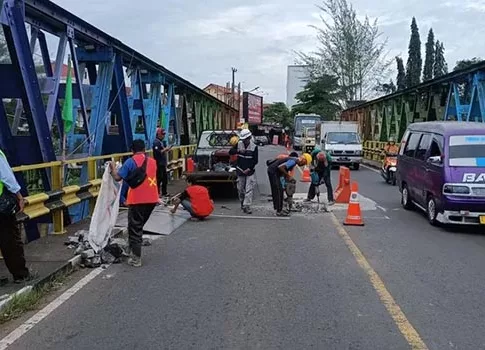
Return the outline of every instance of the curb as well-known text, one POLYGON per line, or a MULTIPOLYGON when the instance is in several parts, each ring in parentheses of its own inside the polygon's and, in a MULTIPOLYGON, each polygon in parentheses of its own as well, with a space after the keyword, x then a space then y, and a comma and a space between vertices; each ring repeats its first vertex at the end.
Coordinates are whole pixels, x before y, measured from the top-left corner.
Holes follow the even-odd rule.
MULTIPOLYGON (((80 265, 81 261, 81 254, 76 255, 51 273, 30 285, 26 285, 18 291, 11 294, 6 298, 0 301, 0 313, 4 309, 7 304, 15 297, 17 297, 27 293, 33 290, 38 289, 53 280, 57 277, 61 275, 69 275, 73 272, 76 267, 80 265)), ((113 238, 127 233, 127 227, 119 228, 121 227, 116 227, 113 229, 119 229, 119 232, 114 235, 113 234, 113 238)))
POLYGON ((380 166, 379 166, 372 161, 367 160, 363 159, 362 163, 367 166, 377 170, 380 170, 380 166))

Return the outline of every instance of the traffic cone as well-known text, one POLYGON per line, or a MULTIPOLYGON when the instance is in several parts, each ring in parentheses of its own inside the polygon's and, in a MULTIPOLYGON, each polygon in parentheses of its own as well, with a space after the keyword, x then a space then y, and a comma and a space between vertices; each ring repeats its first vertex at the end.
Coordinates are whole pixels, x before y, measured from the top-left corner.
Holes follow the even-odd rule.
POLYGON ((359 202, 358 190, 358 186, 357 182, 351 182, 351 194, 347 212, 346 218, 343 224, 345 225, 358 226, 365 226, 362 218, 360 205, 359 202))
POLYGON ((311 182, 311 177, 309 168, 306 165, 302 173, 301 182, 311 182))

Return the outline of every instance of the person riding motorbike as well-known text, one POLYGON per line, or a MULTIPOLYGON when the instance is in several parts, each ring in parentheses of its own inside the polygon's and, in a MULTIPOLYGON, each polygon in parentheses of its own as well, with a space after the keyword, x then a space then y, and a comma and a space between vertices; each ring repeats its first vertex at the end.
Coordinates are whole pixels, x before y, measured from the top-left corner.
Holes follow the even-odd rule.
POLYGON ((388 142, 384 148, 383 152, 384 158, 382 168, 382 173, 387 182, 392 181, 393 183, 396 181, 391 177, 390 170, 391 167, 395 167, 397 162, 397 155, 399 151, 399 146, 397 146, 393 137, 391 137, 388 142))

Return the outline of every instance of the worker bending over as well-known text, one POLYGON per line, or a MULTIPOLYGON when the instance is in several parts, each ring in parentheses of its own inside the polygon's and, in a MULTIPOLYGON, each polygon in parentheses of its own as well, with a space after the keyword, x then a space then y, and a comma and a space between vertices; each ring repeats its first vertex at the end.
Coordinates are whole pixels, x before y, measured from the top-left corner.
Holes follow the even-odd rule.
POLYGON ((187 180, 188 187, 180 194, 174 197, 173 201, 174 207, 171 211, 172 214, 175 214, 180 204, 189 213, 193 219, 203 220, 209 216, 214 211, 214 205, 209 195, 208 189, 204 186, 196 185, 195 180, 192 176, 188 176, 186 182, 187 180))
POLYGON ((288 216, 289 212, 283 210, 284 192, 282 180, 289 182, 294 182, 294 178, 289 173, 294 169, 296 165, 303 166, 311 163, 311 154, 304 153, 303 155, 297 158, 290 157, 278 159, 279 158, 267 162, 268 167, 267 171, 270 184, 274 208, 277 216, 288 216))
POLYGON ((252 135, 251 131, 247 129, 243 129, 240 134, 239 140, 229 151, 229 155, 237 155, 236 169, 238 178, 238 187, 239 197, 241 204, 241 208, 247 215, 252 213, 251 207, 253 196, 254 187, 256 183, 255 175, 255 168, 258 162, 258 148, 252 140, 252 135))
POLYGON ((325 183, 327 190, 327 197, 329 206, 334 204, 333 190, 331 182, 331 159, 327 152, 323 152, 316 148, 312 153, 312 170, 313 174, 316 174, 316 181, 312 181, 315 177, 313 175, 309 189, 306 201, 310 201, 314 199, 317 191, 317 187, 324 183, 325 183))

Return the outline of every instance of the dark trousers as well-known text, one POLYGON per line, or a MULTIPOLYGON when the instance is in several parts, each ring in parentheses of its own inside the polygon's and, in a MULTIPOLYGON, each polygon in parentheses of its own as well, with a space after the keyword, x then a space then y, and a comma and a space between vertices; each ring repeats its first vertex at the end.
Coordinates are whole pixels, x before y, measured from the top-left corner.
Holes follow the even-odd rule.
MULTIPOLYGON (((332 184, 331 183, 331 177, 330 172, 329 170, 321 172, 318 172, 319 180, 319 184, 323 182, 326 186, 327 190, 327 198, 329 202, 333 202, 334 201, 332 184)), ((317 185, 311 183, 308 194, 308 199, 312 200, 315 197, 316 193, 316 189, 317 185)))
POLYGON ((160 186, 161 188, 161 194, 164 196, 168 195, 167 190, 167 184, 168 180, 167 171, 167 167, 164 165, 157 165, 157 180, 158 190, 160 194, 160 186))
POLYGON ((271 191, 273 202, 274 209, 278 212, 281 212, 283 208, 284 195, 283 188, 282 183, 281 185, 280 177, 278 173, 268 172, 269 181, 270 183, 271 191))
POLYGON ((0 249, 5 261, 6 266, 15 279, 21 279, 29 276, 29 270, 27 269, 24 254, 23 244, 18 224, 17 224, 15 215, 7 215, 9 216, 0 215, 0 222, 2 226, 0 234, 0 249))
POLYGON ((132 254, 141 257, 141 251, 143 239, 143 228, 145 224, 148 220, 156 204, 137 204, 135 205, 130 205, 128 211, 128 224, 129 244, 132 254))

